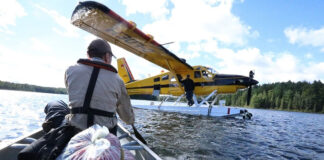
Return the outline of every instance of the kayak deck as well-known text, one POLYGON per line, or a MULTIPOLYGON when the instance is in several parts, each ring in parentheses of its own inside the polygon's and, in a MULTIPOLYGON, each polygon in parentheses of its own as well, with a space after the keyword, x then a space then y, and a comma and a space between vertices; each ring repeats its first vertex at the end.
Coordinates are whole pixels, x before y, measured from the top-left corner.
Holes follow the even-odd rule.
MULTIPOLYGON (((144 144, 128 131, 120 124, 118 124, 118 128, 117 135, 123 148, 129 150, 134 156, 136 160, 161 160, 161 158, 146 145, 144 144)), ((41 129, 29 135, 19 138, 12 143, 8 144, 8 145, 0 147, 0 155, 1 159, 12 160, 16 160, 17 158, 18 153, 27 145, 31 143, 35 140, 41 137, 44 133, 41 129)))

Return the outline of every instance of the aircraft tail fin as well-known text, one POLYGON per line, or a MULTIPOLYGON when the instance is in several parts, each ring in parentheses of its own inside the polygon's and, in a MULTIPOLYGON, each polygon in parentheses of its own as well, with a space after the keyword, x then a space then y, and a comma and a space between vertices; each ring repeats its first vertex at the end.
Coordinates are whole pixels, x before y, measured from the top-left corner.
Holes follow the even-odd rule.
POLYGON ((118 72, 119 76, 121 77, 124 82, 124 83, 128 83, 134 81, 135 81, 128 65, 125 58, 119 58, 118 60, 117 58, 118 72))

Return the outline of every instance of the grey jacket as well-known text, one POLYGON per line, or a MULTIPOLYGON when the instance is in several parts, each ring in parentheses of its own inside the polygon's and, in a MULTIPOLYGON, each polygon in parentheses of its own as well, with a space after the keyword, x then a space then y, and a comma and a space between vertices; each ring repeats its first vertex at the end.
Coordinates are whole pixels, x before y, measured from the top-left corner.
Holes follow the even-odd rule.
MULTIPOLYGON (((135 119, 129 96, 127 93, 124 83, 121 79, 118 74, 104 69, 100 69, 96 84, 94 90, 90 105, 91 108, 93 108, 115 113, 117 112, 120 118, 127 124, 133 124, 135 119)), ((69 107, 79 107, 83 106, 85 96, 88 86, 93 68, 92 66, 77 63, 66 70, 65 77, 65 84, 68 92, 69 100, 69 107)), ((78 128, 83 129, 87 129, 87 114, 69 114, 67 117, 69 124, 78 128)), ((94 118, 94 124, 98 124, 109 128, 113 128, 117 123, 117 119, 115 116, 114 118, 95 115, 94 118)), ((91 60, 104 62, 95 58, 91 60)))

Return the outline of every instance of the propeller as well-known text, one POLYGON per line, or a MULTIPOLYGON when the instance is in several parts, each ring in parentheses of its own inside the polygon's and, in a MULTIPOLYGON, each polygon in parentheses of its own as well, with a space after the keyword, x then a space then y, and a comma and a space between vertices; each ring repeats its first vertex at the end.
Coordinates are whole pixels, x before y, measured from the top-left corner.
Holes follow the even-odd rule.
POLYGON ((249 106, 251 97, 252 87, 252 81, 254 77, 254 73, 255 74, 252 70, 249 72, 249 77, 250 85, 248 87, 247 101, 247 105, 249 106))

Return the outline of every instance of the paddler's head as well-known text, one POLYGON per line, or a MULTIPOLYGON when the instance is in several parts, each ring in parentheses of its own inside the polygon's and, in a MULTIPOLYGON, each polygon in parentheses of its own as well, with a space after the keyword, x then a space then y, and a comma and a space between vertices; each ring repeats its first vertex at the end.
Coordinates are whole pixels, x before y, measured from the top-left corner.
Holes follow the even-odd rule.
POLYGON ((115 57, 112 52, 111 49, 110 45, 104 40, 100 39, 96 39, 91 42, 88 47, 87 53, 90 59, 95 57, 103 59, 107 64, 111 64, 112 58, 113 57, 115 57))

